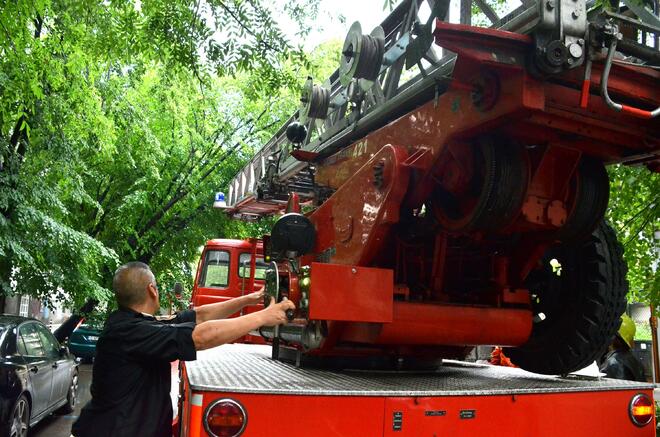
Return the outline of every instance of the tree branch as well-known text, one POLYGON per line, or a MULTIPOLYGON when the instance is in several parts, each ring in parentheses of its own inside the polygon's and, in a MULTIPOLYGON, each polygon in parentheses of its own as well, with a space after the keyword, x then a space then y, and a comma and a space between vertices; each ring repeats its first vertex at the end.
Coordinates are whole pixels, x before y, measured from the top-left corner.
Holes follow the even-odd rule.
POLYGON ((654 209, 644 208, 648 210, 648 214, 644 218, 641 225, 635 231, 631 233, 628 239, 624 244, 625 247, 634 240, 639 234, 650 222, 652 220, 656 217, 654 209))
POLYGON ((271 50, 276 52, 283 53, 282 51, 276 48, 256 35, 254 31, 246 26, 236 15, 231 9, 222 2, 217 2, 233 19, 240 27, 246 31, 246 33, 251 34, 254 36, 258 43, 262 44, 271 50))
POLYGON ((643 213, 649 208, 655 205, 657 203, 656 202, 660 201, 660 194, 653 199, 645 205, 638 211, 629 219, 618 229, 618 232, 622 232, 625 229, 643 213))

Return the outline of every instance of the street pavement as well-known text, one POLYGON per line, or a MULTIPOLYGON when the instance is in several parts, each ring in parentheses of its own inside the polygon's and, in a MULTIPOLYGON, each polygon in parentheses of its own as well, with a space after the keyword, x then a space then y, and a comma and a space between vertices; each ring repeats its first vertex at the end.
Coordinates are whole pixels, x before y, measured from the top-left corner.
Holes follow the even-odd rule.
POLYGON ((91 398, 90 391, 92 368, 92 364, 81 364, 79 367, 79 380, 78 401, 74 413, 67 415, 60 415, 54 414, 44 419, 29 431, 29 437, 69 437, 71 434, 71 426, 78 417, 81 409, 91 398))

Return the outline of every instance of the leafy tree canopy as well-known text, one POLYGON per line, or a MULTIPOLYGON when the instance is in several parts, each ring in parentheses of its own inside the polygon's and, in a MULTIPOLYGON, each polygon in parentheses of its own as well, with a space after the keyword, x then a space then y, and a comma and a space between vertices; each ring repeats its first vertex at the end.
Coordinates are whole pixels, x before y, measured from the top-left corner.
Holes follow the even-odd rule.
MULTIPOLYGON (((118 264, 134 258, 153 263, 162 280, 187 278, 185 273, 200 244, 207 238, 221 234, 227 219, 209 209, 214 191, 224 186, 246 156, 276 128, 292 104, 281 104, 285 95, 298 86, 299 73, 315 68, 300 48, 290 45, 272 15, 270 2, 157 0, 99 2, 18 0, 4 3, 0 13, 0 282, 1 293, 26 293, 47 301, 57 298, 79 305, 88 297, 107 300, 110 276, 118 264)), ((316 10, 316 0, 279 2, 304 32, 309 15, 316 10)))

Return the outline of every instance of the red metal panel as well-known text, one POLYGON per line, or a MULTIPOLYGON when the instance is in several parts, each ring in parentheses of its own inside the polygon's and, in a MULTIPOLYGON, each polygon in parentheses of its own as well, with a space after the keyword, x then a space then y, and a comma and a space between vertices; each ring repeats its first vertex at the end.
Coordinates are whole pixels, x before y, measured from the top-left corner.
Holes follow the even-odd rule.
POLYGON ((363 322, 391 322, 393 311, 393 271, 388 269, 368 268, 356 266, 319 263, 312 263, 311 270, 311 284, 309 308, 309 319, 314 320, 356 321, 363 322))
MULTIPOLYGON (((494 435, 522 437, 582 437, 586 436, 611 437, 650 437, 655 435, 655 422, 641 428, 634 425, 628 417, 628 405, 633 396, 641 391, 622 390, 593 392, 486 396, 402 397, 308 396, 232 393, 203 393, 203 412, 212 400, 227 397, 238 401, 247 411, 247 424, 242 437, 269 436, 305 437, 354 436, 383 436, 400 437, 437 436, 468 437, 494 435), (395 429, 395 413, 400 413, 400 429, 395 429)), ((201 436, 209 436, 203 430, 201 436)), ((642 391, 651 396, 649 391, 642 391)))
POLYGON ((582 437, 586 436, 611 437, 650 437, 655 435, 654 423, 641 428, 634 425, 628 417, 628 404, 637 391, 611 391, 607 392, 596 392, 486 396, 435 397, 417 398, 388 398, 385 404, 385 417, 384 436, 392 437, 450 435, 454 437, 468 437, 493 435, 541 437, 582 437), (393 430, 394 415, 397 411, 401 413, 401 430, 393 430))
MULTIPOLYGON (((244 407, 247 413, 247 425, 241 437, 263 437, 267 436, 308 437, 381 436, 383 432, 383 413, 384 397, 324 396, 268 395, 234 393, 204 393, 203 412, 211 401, 223 397, 228 397, 237 401, 244 407)), ((201 436, 208 436, 207 432, 202 432, 201 436)))
POLYGON ((533 45, 533 40, 531 36, 493 29, 479 28, 466 25, 450 23, 437 19, 433 33, 437 45, 457 53, 461 57, 468 57, 483 64, 498 64, 498 66, 520 68, 525 66, 525 55, 533 45))
MULTIPOLYGON (((227 301, 234 297, 222 296, 217 294, 206 294, 210 289, 205 288, 200 292, 194 294, 192 300, 193 307, 198 307, 202 305, 227 301)), ((219 291, 223 292, 226 290, 215 290, 215 293, 219 292, 219 291)))
MULTIPOLYGON (((660 81, 660 71, 649 68, 619 64, 615 62, 611 67, 610 77, 608 79, 608 89, 612 94, 625 95, 630 99, 655 107, 660 100, 660 88, 657 86, 660 81)), ((594 96, 587 102, 590 107, 593 101, 603 101, 600 97, 596 97, 599 93, 603 68, 603 63, 594 63, 592 69, 592 74, 589 83, 591 91, 594 96)), ((574 84, 578 84, 582 83, 584 72, 583 68, 576 68, 565 72, 562 76, 562 80, 567 80, 574 84)), ((617 114, 616 112, 609 110, 613 114, 617 114)), ((641 125, 647 123, 640 121, 641 125)), ((633 123, 635 121, 628 118, 633 123)))

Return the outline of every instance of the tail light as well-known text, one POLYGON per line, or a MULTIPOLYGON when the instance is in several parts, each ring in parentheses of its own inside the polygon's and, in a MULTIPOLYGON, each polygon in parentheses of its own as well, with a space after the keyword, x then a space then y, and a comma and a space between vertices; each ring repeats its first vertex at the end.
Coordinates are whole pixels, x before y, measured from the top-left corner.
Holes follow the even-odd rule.
POLYGON ((214 401, 207 407, 204 419, 204 425, 208 434, 213 437, 236 437, 241 435, 246 427, 247 419, 247 415, 245 410, 241 404, 234 400, 226 398, 214 401))
POLYGON ((631 399, 629 410, 630 418, 634 424, 641 427, 647 425, 652 422, 655 414, 655 407, 651 398, 645 394, 637 394, 631 399))

